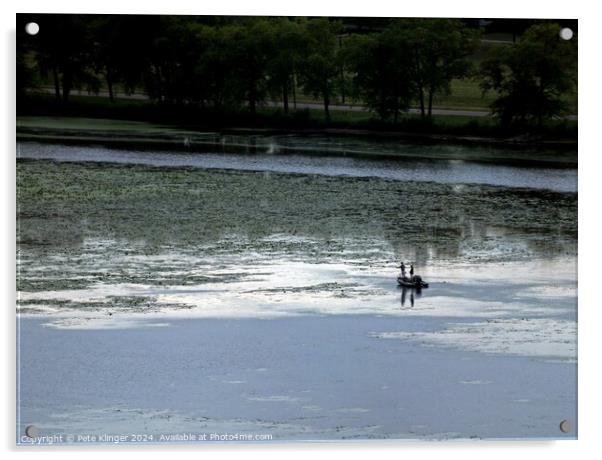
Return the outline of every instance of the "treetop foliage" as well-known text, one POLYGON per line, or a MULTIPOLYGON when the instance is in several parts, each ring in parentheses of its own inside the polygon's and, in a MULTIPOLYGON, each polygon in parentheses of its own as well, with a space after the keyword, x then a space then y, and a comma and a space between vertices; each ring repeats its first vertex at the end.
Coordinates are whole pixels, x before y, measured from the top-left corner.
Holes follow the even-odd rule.
MULTIPOLYGON (((335 101, 350 97, 365 104, 382 119, 396 122, 400 114, 413 105, 419 106, 423 118, 431 118, 434 98, 450 93, 453 79, 478 78, 484 92, 492 91, 499 95, 491 109, 505 123, 541 122, 567 110, 562 98, 576 87, 576 39, 565 41, 558 38, 559 24, 535 23, 522 34, 516 43, 498 47, 478 67, 472 58, 480 45, 480 29, 468 21, 456 19, 305 18, 267 17, 72 15, 43 15, 41 33, 34 38, 19 33, 17 45, 18 94, 23 94, 43 81, 51 84, 57 100, 67 104, 72 89, 83 89, 95 93, 106 87, 112 101, 117 90, 130 94, 142 91, 159 104, 198 106, 206 110, 224 111, 245 108, 254 113, 268 98, 280 100, 286 113, 297 102, 298 91, 322 100, 326 119, 330 117, 329 107, 335 101)), ((35 17, 19 15, 23 23, 35 17)))

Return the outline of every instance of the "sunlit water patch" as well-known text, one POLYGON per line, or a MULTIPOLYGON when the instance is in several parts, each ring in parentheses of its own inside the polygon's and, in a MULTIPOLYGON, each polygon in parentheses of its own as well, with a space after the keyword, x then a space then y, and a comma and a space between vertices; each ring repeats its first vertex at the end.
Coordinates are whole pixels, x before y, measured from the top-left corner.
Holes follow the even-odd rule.
MULTIPOLYGON (((48 326, 62 328, 120 328, 141 327, 144 319, 193 317, 204 318, 272 318, 314 315, 366 315, 407 316, 427 318, 480 318, 484 319, 525 318, 562 318, 574 321, 575 305, 573 296, 550 296, 550 292, 570 293, 576 283, 572 266, 561 259, 500 264, 467 262, 455 264, 434 260, 420 271, 432 286, 420 292, 401 290, 395 281, 396 269, 387 252, 380 253, 381 261, 371 257, 347 259, 344 255, 319 261, 297 254, 244 252, 224 253, 199 250, 198 253, 171 250, 145 255, 135 252, 129 254, 117 250, 123 243, 106 240, 86 240, 84 247, 88 247, 95 257, 52 256, 53 267, 47 260, 42 271, 51 275, 37 284, 30 280, 30 284, 41 289, 21 290, 18 295, 18 309, 21 315, 43 314, 49 316, 48 326), (60 277, 59 273, 73 273, 57 287, 52 282, 60 277)), ((39 266, 31 273, 24 267, 22 276, 40 277, 39 266)), ((282 236, 277 235, 267 240, 281 240, 282 236)))
POLYGON ((373 336, 382 339, 393 339, 414 341, 429 346, 441 346, 488 353, 509 354, 542 358, 558 359, 568 362, 576 362, 577 328, 575 321, 544 318, 523 318, 516 319, 498 319, 481 322, 461 323, 452 323, 443 330, 431 332, 388 332, 374 333, 373 336))

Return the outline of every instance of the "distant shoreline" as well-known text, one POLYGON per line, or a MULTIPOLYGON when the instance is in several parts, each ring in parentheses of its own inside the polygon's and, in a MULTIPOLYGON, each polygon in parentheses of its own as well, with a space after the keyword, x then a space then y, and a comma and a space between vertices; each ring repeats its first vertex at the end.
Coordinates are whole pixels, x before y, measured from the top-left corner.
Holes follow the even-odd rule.
POLYGON ((461 145, 491 149, 474 155, 449 155, 443 151, 440 155, 422 154, 419 159, 430 160, 455 160, 523 166, 545 166, 563 168, 575 168, 577 164, 577 142, 572 140, 559 140, 534 142, 524 138, 506 139, 419 133, 405 133, 333 128, 323 129, 230 128, 204 131, 188 130, 142 122, 123 121, 123 125, 117 120, 58 117, 22 117, 17 120, 16 139, 21 142, 62 143, 72 145, 88 145, 92 143, 115 148, 133 148, 141 150, 163 149, 187 152, 300 154, 310 156, 339 156, 391 160, 417 159, 394 151, 398 144, 409 143, 420 145, 461 145), (307 148, 289 144, 289 136, 323 136, 334 141, 334 148, 324 147, 307 148), (382 150, 367 152, 353 145, 354 140, 382 143, 382 150), (239 144, 236 139, 225 142, 222 136, 250 136, 250 143, 239 144), (338 143, 344 140, 351 141, 348 145, 338 143), (270 151, 274 146, 277 151, 270 151))
MULTIPOLYGON (((92 119, 150 123, 190 132, 215 132, 228 134, 297 135, 304 136, 319 135, 343 137, 358 137, 377 140, 396 140, 430 144, 447 143, 462 145, 481 145, 518 148, 576 149, 578 123, 576 119, 559 119, 537 130, 515 128, 508 130, 502 129, 494 118, 479 116, 455 116, 435 115, 432 120, 424 120, 419 115, 408 113, 396 124, 384 123, 373 118, 370 112, 333 110, 331 122, 325 122, 321 111, 314 109, 302 109, 285 113, 274 107, 264 107, 255 116, 245 111, 225 112, 213 112, 189 106, 158 105, 145 100, 116 100, 112 104, 100 97, 74 96, 68 105, 57 104, 49 94, 33 94, 18 102, 17 117, 92 119)), ((60 131, 35 127, 35 130, 17 126, 17 137, 38 136, 60 138, 67 137, 74 142, 73 133, 66 132, 72 128, 65 124, 60 131)))
MULTIPOLYGON (((251 135, 255 134, 268 135, 322 135, 336 137, 343 137, 347 136, 369 138, 407 141, 432 144, 437 143, 467 144, 478 145, 490 145, 504 147, 543 147, 567 149, 577 148, 577 141, 573 139, 533 139, 526 136, 519 136, 511 138, 506 138, 471 136, 463 136, 447 134, 397 132, 344 128, 305 129, 283 128, 226 128, 218 130, 210 130, 219 133, 226 134, 251 135)), ((40 130, 33 132, 17 128, 17 138, 25 140, 44 139, 53 140, 84 140, 105 141, 109 143, 130 141, 134 143, 143 139, 127 136, 117 138, 111 137, 88 136, 81 132, 77 135, 40 130)), ((163 138, 158 143, 164 142, 169 145, 176 145, 181 143, 180 139, 171 141, 163 138)), ((154 143, 154 139, 144 139, 145 142, 154 143)))

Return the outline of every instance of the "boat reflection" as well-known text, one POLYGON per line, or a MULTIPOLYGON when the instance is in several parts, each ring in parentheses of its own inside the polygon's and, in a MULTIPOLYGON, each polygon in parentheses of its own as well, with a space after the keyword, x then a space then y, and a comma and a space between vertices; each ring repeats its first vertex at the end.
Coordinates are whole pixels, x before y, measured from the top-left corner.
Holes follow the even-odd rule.
POLYGON ((415 298, 421 297, 422 293, 421 289, 410 288, 401 286, 402 291, 401 296, 401 309, 410 309, 414 307, 415 298), (406 304, 409 296, 409 303, 407 306, 406 304))

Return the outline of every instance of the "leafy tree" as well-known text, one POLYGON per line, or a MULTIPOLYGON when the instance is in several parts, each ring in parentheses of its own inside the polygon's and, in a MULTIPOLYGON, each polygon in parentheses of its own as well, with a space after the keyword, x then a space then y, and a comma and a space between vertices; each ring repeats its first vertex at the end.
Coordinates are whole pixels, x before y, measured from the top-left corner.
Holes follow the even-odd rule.
POLYGON ((408 19, 393 22, 391 26, 406 37, 404 41, 412 57, 409 68, 411 79, 415 87, 416 94, 420 107, 422 117, 431 117, 434 97, 438 94, 450 94, 452 79, 465 77, 471 68, 468 58, 474 51, 477 43, 478 32, 465 26, 460 20, 452 19, 408 19))
MULTIPOLYGON (((453 79, 471 76, 470 54, 475 50, 478 32, 464 21, 452 19, 419 19, 293 18, 84 15, 44 15, 44 25, 38 37, 26 37, 20 32, 17 52, 18 94, 22 95, 39 81, 51 81, 58 101, 67 101, 74 87, 97 92, 102 84, 113 101, 116 86, 130 93, 143 86, 150 98, 160 103, 209 107, 216 110, 235 109, 245 105, 253 115, 268 94, 281 99, 284 111, 288 113, 290 94, 296 102, 297 82, 309 94, 322 99, 326 120, 330 122, 330 105, 338 93, 344 100, 351 86, 353 96, 362 100, 383 119, 395 121, 416 100, 424 118, 431 117, 433 102, 438 95, 450 93, 453 79)), ((504 124, 534 121, 540 126, 546 118, 564 113, 566 96, 576 85, 576 40, 563 41, 558 38, 559 25, 544 21, 530 27, 516 44, 502 47, 481 65, 482 89, 500 94, 491 108, 504 124)), ((20 21, 36 18, 20 14, 20 21)))
POLYGON ((31 67, 27 62, 27 55, 18 53, 16 59, 16 83, 17 95, 22 96, 26 94, 26 90, 33 88, 36 84, 36 77, 35 73, 31 67))
POLYGON ((198 98, 201 104, 211 106, 214 110, 219 111, 226 107, 237 107, 243 97, 238 77, 238 72, 233 71, 237 66, 238 52, 233 45, 240 34, 236 25, 226 25, 221 27, 203 26, 199 31, 197 37, 202 45, 202 51, 195 62, 194 79, 199 84, 196 88, 198 92, 198 98))
POLYGON ((234 51, 234 59, 231 64, 240 83, 243 96, 248 104, 249 110, 254 116, 258 104, 264 100, 267 92, 267 73, 268 61, 273 53, 271 48, 273 43, 271 24, 265 19, 252 18, 246 25, 236 28, 231 45, 234 51))
POLYGON ((484 91, 494 90, 500 95, 491 106, 493 112, 505 126, 515 123, 523 124, 533 121, 540 127, 544 120, 565 113, 567 108, 564 96, 576 88, 576 37, 569 41, 563 40, 559 37, 560 26, 552 23, 532 25, 522 36, 517 44, 500 49, 494 56, 484 61, 481 66, 482 82, 481 86, 484 91))
POLYGON ((111 102, 114 100, 114 85, 121 82, 126 92, 130 94, 134 92, 136 85, 140 83, 148 58, 148 44, 152 42, 152 37, 158 22, 158 18, 150 16, 108 15, 95 15, 91 21, 90 27, 92 34, 91 42, 92 46, 92 60, 94 69, 97 74, 103 76, 105 81, 111 102))
POLYGON ((204 105, 205 101, 209 96, 208 82, 201 70, 207 67, 199 67, 206 57, 208 48, 212 45, 205 35, 207 27, 196 22, 193 18, 171 17, 166 33, 170 41, 175 47, 172 52, 170 67, 168 93, 169 100, 177 105, 188 104, 199 104, 204 105))
POLYGON ((369 108, 377 113, 384 120, 392 118, 396 122, 401 111, 407 110, 413 96, 413 88, 410 82, 409 68, 411 56, 405 42, 405 36, 393 27, 384 32, 376 34, 351 36, 346 43, 343 53, 348 70, 353 76, 353 90, 355 96, 363 99, 369 108))
POLYGON ((85 87, 92 90, 98 90, 99 82, 91 67, 92 60, 89 52, 90 48, 90 38, 87 32, 87 21, 84 15, 44 15, 44 26, 35 40, 35 51, 37 63, 42 75, 49 75, 53 82, 57 101, 68 102, 71 90, 75 87, 85 87))
POLYGON ((297 21, 291 20, 287 18, 275 18, 272 23, 272 32, 271 37, 272 43, 270 48, 271 54, 268 61, 269 86, 273 93, 280 95, 282 99, 284 112, 288 114, 289 108, 289 95, 292 90, 294 95, 295 88, 295 79, 300 67, 305 50, 306 41, 303 32, 303 26, 297 21))
POLYGON ((185 48, 182 48, 184 28, 182 22, 182 18, 173 16, 163 16, 158 18, 155 31, 149 38, 146 51, 141 51, 147 54, 146 64, 143 74, 144 86, 149 97, 161 103, 169 104, 182 102, 183 88, 179 77, 181 74, 180 67, 184 61, 185 54, 185 48))
POLYGON ((316 97, 321 97, 323 101, 326 121, 330 122, 329 106, 335 90, 336 80, 339 74, 339 66, 337 60, 337 54, 338 48, 336 38, 337 33, 340 33, 342 25, 338 22, 332 22, 325 18, 307 20, 305 27, 305 32, 307 43, 307 49, 300 75, 304 90, 316 97))
POLYGON ((29 15, 17 15, 17 24, 16 77, 16 87, 17 99, 25 95, 27 91, 38 86, 38 73, 35 67, 34 55, 35 51, 35 37, 28 35, 25 31, 25 24, 35 20, 35 18, 29 19, 29 15))

